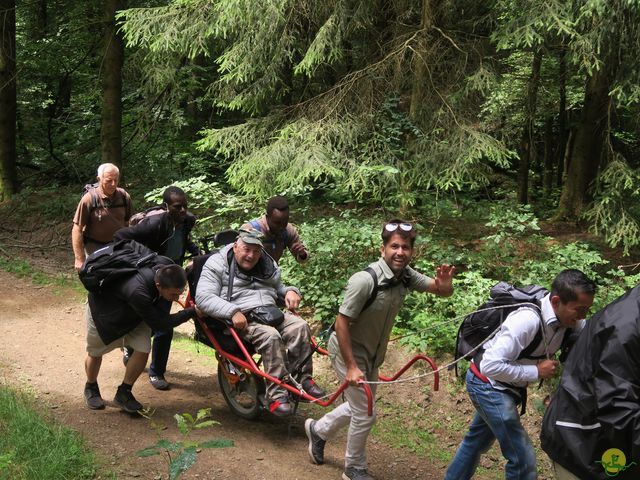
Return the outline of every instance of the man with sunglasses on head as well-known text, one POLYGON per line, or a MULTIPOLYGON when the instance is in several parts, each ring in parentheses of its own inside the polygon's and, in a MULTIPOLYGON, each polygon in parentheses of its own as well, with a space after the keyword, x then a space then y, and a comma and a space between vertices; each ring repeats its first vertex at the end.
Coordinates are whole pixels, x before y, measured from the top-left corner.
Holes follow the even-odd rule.
MULTIPOLYGON (((168 257, 178 264, 182 264, 186 251, 194 255, 199 255, 200 251, 196 244, 191 240, 190 233, 196 222, 195 216, 187 210, 188 206, 185 192, 177 186, 169 186, 163 193, 163 204, 164 210, 151 210, 138 224, 118 230, 114 236, 114 240, 135 240, 161 255, 168 257)), ((153 387, 159 390, 167 390, 170 386, 166 380, 165 376, 173 335, 173 329, 163 331, 153 331, 152 359, 149 369, 149 380, 153 387)), ((131 350, 128 346, 124 351, 124 360, 126 364, 131 354, 131 350)))
MULTIPOLYGON (((455 267, 447 265, 437 266, 435 278, 431 278, 416 271, 409 266, 414 250, 416 226, 398 218, 385 223, 382 232, 381 259, 369 265, 370 272, 362 271, 355 274, 349 279, 342 304, 335 323, 335 330, 330 336, 328 347, 333 366, 340 381, 348 380, 350 387, 345 390, 345 402, 318 420, 306 419, 305 430, 309 440, 308 451, 313 464, 324 464, 324 449, 326 441, 332 439, 342 427, 349 426, 348 433, 343 480, 370 480, 374 478, 367 472, 366 441, 369 433, 375 422, 375 403, 373 415, 369 417, 367 398, 360 382, 378 382, 378 370, 384 360, 391 331, 396 317, 408 292, 412 290, 448 297, 454 292, 452 283, 455 267), (377 282, 378 287, 374 300, 370 301, 377 282)), ((376 384, 370 384, 371 391, 375 400, 376 384)))

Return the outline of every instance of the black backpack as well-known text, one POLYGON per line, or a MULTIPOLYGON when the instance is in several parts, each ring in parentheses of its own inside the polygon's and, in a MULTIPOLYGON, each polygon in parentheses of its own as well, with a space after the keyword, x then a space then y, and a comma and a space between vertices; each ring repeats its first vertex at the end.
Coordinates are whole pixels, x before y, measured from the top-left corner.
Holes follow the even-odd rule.
POLYGON ((88 256, 78 273, 80 280, 86 289, 91 292, 98 292, 116 280, 136 274, 140 268, 158 265, 169 265, 175 263, 170 259, 160 255, 134 240, 121 240, 109 244, 97 250, 88 256))
MULTIPOLYGON (((516 287, 506 282, 500 282, 491 288, 489 300, 474 312, 465 317, 459 328, 456 341, 455 354, 455 360, 463 357, 467 360, 475 359, 479 369, 479 360, 484 350, 481 345, 494 335, 509 314, 519 308, 528 307, 534 310, 540 316, 540 301, 549 293, 545 288, 537 285, 530 285, 522 287, 516 287)), ((539 346, 543 339, 542 329, 539 328, 533 340, 521 353, 518 358, 538 358, 531 357, 531 353, 539 346)))

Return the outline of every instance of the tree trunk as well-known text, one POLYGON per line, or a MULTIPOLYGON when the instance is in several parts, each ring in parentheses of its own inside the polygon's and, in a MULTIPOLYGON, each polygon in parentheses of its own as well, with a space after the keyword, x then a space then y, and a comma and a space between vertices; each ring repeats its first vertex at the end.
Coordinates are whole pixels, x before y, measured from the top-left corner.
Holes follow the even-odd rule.
POLYGON ((556 153, 556 186, 561 187, 565 171, 565 160, 569 134, 568 125, 568 116, 566 106, 566 77, 567 73, 566 58, 566 49, 561 48, 559 58, 559 96, 558 129, 558 141, 556 153))
POLYGON ((576 126, 573 135, 573 141, 568 160, 567 175, 555 219, 577 220, 591 200, 590 186, 597 176, 605 140, 608 133, 607 122, 610 99, 609 94, 609 76, 605 68, 597 71, 588 79, 585 91, 584 104, 580 121, 576 126))
POLYGON ((37 11, 37 20, 36 22, 38 31, 42 34, 42 39, 46 34, 48 26, 48 6, 47 4, 48 0, 38 0, 36 7, 37 11))
POLYGON ((16 29, 15 0, 0 0, 0 202, 9 199, 17 190, 16 163, 16 125, 17 115, 16 92, 16 29))
POLYGON ((103 163, 108 162, 118 165, 122 164, 122 139, 121 135, 122 107, 121 99, 122 91, 122 69, 124 57, 124 44, 115 24, 115 12, 124 8, 124 0, 105 0, 105 6, 104 57, 102 65, 102 75, 103 97, 101 121, 101 159, 103 163))
POLYGON ((551 192, 553 186, 554 160, 556 159, 554 147, 553 124, 553 117, 548 117, 545 123, 544 161, 543 174, 543 189, 545 196, 548 196, 551 192))
POLYGON ((427 40, 427 30, 433 25, 433 15, 430 0, 422 0, 422 6, 421 23, 420 27, 422 31, 420 40, 417 45, 418 53, 413 55, 413 63, 415 64, 413 82, 409 110, 409 117, 415 124, 419 124, 422 111, 424 107, 425 90, 425 86, 429 84, 428 71, 428 67, 426 64, 428 45, 426 44, 427 40))
POLYGON ((534 130, 534 126, 538 86, 539 88, 541 62, 542 58, 542 50, 540 47, 534 54, 532 61, 531 74, 528 85, 525 112, 525 121, 520 146, 520 159, 518 173, 518 199, 519 203, 524 204, 528 203, 529 169, 535 155, 534 130))

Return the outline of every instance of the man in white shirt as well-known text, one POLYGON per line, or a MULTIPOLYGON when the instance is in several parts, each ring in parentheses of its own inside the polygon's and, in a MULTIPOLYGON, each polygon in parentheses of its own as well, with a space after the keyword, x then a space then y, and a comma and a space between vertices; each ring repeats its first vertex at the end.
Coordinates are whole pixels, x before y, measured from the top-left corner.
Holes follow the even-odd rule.
POLYGON ((578 270, 570 269, 559 273, 553 282, 551 292, 541 300, 540 311, 534 308, 524 307, 512 312, 505 320, 499 332, 485 344, 483 354, 475 357, 466 375, 467 390, 476 410, 476 414, 446 473, 445 480, 466 480, 472 477, 479 462, 481 454, 487 451, 497 438, 506 461, 505 480, 533 480, 537 478, 535 452, 531 442, 520 421, 518 407, 526 398, 526 385, 557 375, 559 362, 553 357, 560 348, 567 329, 580 330, 584 325, 584 320, 593 302, 597 285, 578 270), (540 328, 542 340, 528 357, 520 358, 521 353, 534 341, 540 328))

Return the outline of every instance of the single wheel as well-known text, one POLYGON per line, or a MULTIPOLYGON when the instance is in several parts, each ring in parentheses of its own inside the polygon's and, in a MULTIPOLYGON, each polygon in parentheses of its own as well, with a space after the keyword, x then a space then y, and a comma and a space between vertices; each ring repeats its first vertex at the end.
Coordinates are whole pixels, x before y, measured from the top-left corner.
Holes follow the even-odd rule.
POLYGON ((264 382, 261 378, 250 372, 244 371, 240 372, 234 371, 235 367, 226 360, 220 359, 218 366, 218 380, 221 391, 226 402, 235 415, 250 420, 257 418, 262 408, 262 400, 264 396, 265 389, 264 382))

